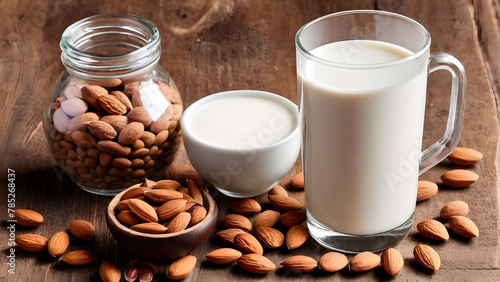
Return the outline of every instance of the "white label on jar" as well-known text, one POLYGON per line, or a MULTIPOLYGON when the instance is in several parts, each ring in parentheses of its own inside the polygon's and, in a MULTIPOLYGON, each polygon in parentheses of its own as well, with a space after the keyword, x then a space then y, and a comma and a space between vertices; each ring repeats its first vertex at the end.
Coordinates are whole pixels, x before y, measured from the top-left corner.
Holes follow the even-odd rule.
POLYGON ((143 106, 149 114, 152 120, 155 121, 160 118, 169 106, 170 105, 168 101, 159 89, 158 85, 151 80, 145 80, 147 81, 142 81, 139 88, 140 96, 143 106))

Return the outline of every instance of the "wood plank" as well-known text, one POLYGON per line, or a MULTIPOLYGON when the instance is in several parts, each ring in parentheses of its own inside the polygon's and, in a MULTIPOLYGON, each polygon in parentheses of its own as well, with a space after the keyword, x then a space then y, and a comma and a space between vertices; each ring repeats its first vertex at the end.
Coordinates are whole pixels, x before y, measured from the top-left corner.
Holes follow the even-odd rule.
POLYGON ((495 93, 498 100, 500 93, 500 23, 499 19, 500 11, 500 0, 483 0, 481 1, 472 1, 472 7, 475 22, 478 33, 478 41, 482 50, 483 60, 487 69, 490 82, 493 86, 494 93, 495 93))

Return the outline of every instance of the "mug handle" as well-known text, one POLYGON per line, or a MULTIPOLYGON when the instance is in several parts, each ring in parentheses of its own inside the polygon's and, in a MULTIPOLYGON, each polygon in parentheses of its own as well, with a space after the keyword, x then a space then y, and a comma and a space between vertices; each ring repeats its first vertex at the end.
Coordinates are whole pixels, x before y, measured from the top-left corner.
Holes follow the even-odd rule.
POLYGON ((430 146, 421 153, 420 161, 419 176, 423 173, 441 161, 452 152, 458 143, 462 132, 462 124, 464 112, 465 100, 466 79, 464 67, 455 57, 446 53, 437 52, 430 55, 428 73, 443 69, 449 71, 452 76, 451 98, 448 119, 446 129, 443 137, 439 140, 430 146))

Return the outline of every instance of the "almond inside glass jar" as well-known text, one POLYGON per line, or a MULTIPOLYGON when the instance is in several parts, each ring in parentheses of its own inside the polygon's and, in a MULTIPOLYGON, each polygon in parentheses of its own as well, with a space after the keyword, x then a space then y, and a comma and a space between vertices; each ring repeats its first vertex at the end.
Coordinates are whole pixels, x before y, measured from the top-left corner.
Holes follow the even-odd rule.
POLYGON ((113 195, 130 186, 144 181, 145 177, 155 180, 163 178, 167 169, 172 162, 180 141, 180 128, 179 121, 183 111, 181 96, 174 82, 158 62, 161 54, 160 36, 156 27, 150 21, 136 16, 120 14, 106 14, 86 18, 68 27, 61 38, 62 59, 65 69, 51 91, 44 114, 44 124, 51 148, 57 162, 70 178, 86 191, 99 194, 113 195))

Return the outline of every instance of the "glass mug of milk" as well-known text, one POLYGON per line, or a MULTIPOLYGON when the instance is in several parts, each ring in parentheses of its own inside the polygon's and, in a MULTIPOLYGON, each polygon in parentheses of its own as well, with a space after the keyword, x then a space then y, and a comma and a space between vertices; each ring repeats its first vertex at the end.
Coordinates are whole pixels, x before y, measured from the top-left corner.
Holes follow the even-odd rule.
POLYGON ((302 132, 302 156, 309 232, 316 241, 328 248, 350 253, 383 250, 396 244, 407 235, 413 223, 418 181, 418 176, 442 160, 454 149, 460 138, 464 106, 466 80, 463 66, 453 56, 443 53, 429 53, 431 37, 424 27, 415 21, 401 15, 380 11, 347 11, 324 16, 303 26, 296 35, 296 49, 300 121, 302 132), (440 69, 448 70, 452 75, 451 105, 445 135, 421 153, 426 95, 427 74, 440 69))

